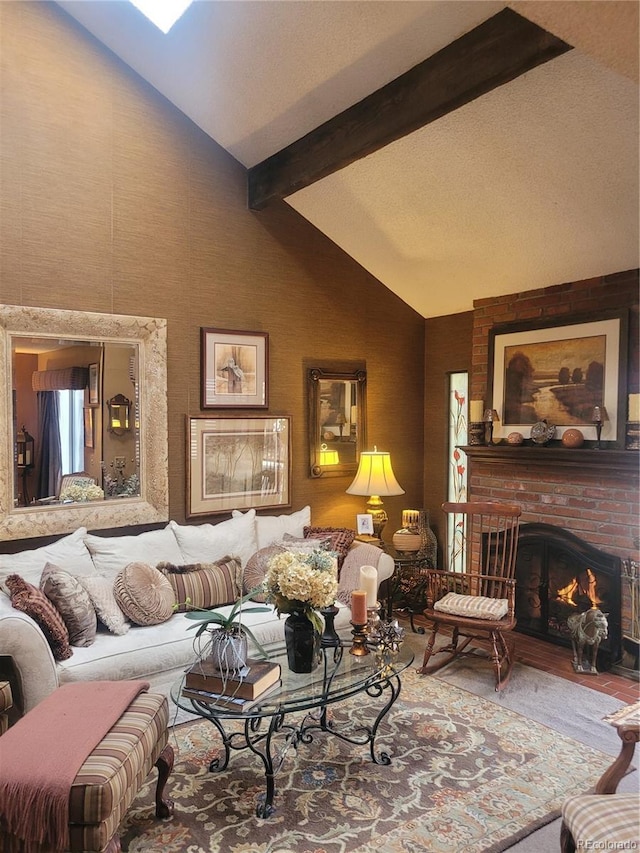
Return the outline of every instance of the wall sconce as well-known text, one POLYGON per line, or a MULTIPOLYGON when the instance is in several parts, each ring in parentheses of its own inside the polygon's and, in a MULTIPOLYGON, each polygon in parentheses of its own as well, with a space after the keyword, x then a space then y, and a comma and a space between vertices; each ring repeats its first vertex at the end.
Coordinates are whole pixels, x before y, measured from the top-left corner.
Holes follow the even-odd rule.
POLYGON ((499 422, 500 420, 498 413, 495 409, 486 409, 484 413, 483 421, 488 425, 488 439, 487 443, 490 447, 493 442, 493 435, 494 423, 499 422))
POLYGON ((107 399, 108 415, 108 424, 107 429, 111 432, 117 435, 122 435, 130 429, 130 417, 131 401, 126 398, 121 393, 108 400, 107 399))
POLYGON ((605 406, 594 406, 592 414, 592 421, 596 428, 596 436, 597 438, 596 449, 602 449, 601 440, 601 435, 604 422, 608 421, 608 415, 605 406))
POLYGON ((349 494, 370 496, 366 504, 368 513, 373 516, 374 536, 381 540, 381 533, 388 519, 387 513, 383 508, 382 496, 388 496, 404 494, 404 489, 400 486, 395 477, 388 452, 378 452, 375 446, 373 452, 361 452, 358 470, 353 481, 346 491, 349 494))

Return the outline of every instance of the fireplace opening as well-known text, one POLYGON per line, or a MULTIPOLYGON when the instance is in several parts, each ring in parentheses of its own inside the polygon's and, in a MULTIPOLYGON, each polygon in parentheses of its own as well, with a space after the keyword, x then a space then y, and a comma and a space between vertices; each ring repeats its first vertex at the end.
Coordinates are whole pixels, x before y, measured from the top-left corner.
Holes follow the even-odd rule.
POLYGON ((608 636, 600 645, 597 664, 600 670, 609 669, 621 656, 621 562, 619 558, 598 550, 563 528, 541 523, 521 525, 516 564, 516 614, 518 631, 564 646, 572 647, 568 618, 573 614, 597 608, 607 615, 608 636))

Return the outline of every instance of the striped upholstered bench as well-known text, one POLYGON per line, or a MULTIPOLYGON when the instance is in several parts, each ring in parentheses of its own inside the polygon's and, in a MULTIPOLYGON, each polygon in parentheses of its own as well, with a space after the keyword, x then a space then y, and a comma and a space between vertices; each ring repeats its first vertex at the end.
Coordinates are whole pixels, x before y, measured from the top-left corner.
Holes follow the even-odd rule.
MULTIPOLYGON (((83 763, 72 784, 69 802, 69 852, 74 853, 116 853, 121 850, 118 831, 121 821, 154 765, 159 769, 155 801, 155 813, 158 818, 169 817, 173 812, 173 803, 164 797, 164 787, 173 766, 173 749, 168 742, 168 704, 165 695, 144 692, 139 694, 83 763)), ((22 722, 29 719, 28 713, 22 722)))

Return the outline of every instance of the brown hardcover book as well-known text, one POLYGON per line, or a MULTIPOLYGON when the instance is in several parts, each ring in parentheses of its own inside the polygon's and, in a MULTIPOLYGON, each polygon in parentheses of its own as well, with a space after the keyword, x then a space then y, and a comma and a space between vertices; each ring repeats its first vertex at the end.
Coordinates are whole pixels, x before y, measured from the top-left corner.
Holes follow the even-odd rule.
POLYGON ((240 713, 246 712, 260 705, 264 699, 281 685, 281 680, 277 679, 274 683, 267 688, 257 697, 250 699, 230 695, 218 694, 203 690, 199 690, 194 688, 183 687, 181 692, 183 697, 188 698, 214 706, 219 709, 240 713))
POLYGON ((223 694, 245 699, 254 699, 260 695, 281 677, 281 671, 280 664, 267 660, 247 659, 247 664, 240 672, 228 673, 222 673, 216 669, 208 658, 204 658, 190 667, 186 674, 185 681, 185 687, 217 694, 223 694))

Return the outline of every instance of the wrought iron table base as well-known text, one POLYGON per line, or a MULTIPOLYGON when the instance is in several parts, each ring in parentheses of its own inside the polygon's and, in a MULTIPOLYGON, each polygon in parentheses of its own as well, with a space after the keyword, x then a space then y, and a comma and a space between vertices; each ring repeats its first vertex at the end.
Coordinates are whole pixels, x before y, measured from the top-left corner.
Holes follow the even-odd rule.
POLYGON ((379 726, 399 696, 401 687, 398 673, 391 673, 388 677, 361 690, 354 690, 354 696, 362 692, 373 698, 378 698, 388 692, 389 697, 371 726, 361 725, 349 730, 339 730, 334 721, 328 719, 327 711, 330 701, 318 706, 314 712, 308 712, 297 725, 285 722, 286 715, 295 711, 277 712, 267 717, 258 716, 245 718, 242 731, 227 733, 219 717, 205 715, 217 728, 222 740, 225 755, 212 761, 209 766, 210 772, 223 772, 228 766, 232 750, 249 749, 261 758, 264 766, 266 785, 265 794, 260 796, 256 811, 257 817, 266 819, 274 813, 275 778, 282 766, 288 751, 292 746, 296 751, 300 743, 307 744, 313 741, 313 730, 323 731, 354 745, 369 745, 371 758, 374 763, 387 766, 392 762, 389 754, 383 750, 376 754, 375 741, 379 726), (285 739, 279 750, 274 750, 274 740, 283 733, 285 739), (262 725, 268 721, 268 728, 262 725))

